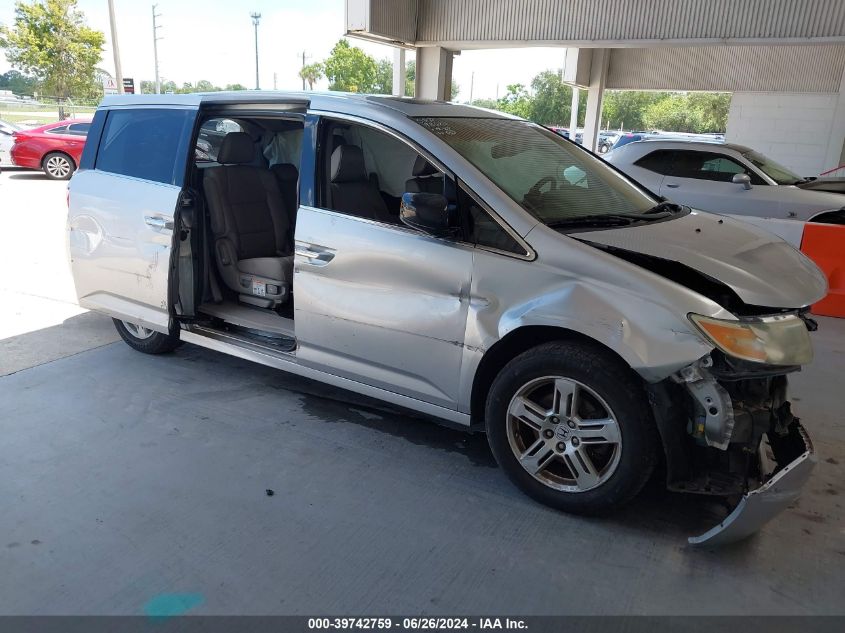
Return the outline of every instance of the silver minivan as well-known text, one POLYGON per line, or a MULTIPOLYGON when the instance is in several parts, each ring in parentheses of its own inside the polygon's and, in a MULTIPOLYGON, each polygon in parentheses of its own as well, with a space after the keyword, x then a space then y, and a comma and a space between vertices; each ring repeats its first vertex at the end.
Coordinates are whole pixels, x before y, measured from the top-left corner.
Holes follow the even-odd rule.
POLYGON ((572 142, 528 121, 468 106, 384 97, 313 93, 243 92, 182 95, 129 95, 106 98, 94 118, 79 169, 69 184, 69 249, 80 305, 112 316, 122 338, 137 351, 162 354, 188 342, 312 378, 487 434, 493 454, 512 481, 532 498, 561 510, 592 515, 609 511, 634 498, 658 466, 670 489, 726 499, 734 506, 719 525, 691 540, 696 543, 728 542, 752 533, 796 498, 815 461, 809 440, 787 400, 787 376, 812 360, 808 307, 826 293, 826 279, 805 256, 769 233, 733 220, 668 203, 572 142))

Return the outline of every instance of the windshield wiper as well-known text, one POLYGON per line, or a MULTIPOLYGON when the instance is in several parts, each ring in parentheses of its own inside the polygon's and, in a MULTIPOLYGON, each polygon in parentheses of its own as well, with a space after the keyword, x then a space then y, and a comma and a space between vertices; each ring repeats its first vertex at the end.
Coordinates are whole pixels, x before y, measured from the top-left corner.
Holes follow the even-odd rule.
POLYGON ((593 214, 591 215, 577 216, 569 218, 564 218, 550 221, 545 224, 551 228, 560 228, 578 226, 626 226, 635 221, 635 216, 626 214, 593 214))
POLYGON ((669 215, 682 212, 684 208, 682 205, 665 200, 650 208, 644 214, 652 216, 662 213, 662 217, 666 217, 669 215))
POLYGON ((634 213, 594 214, 551 220, 545 224, 551 228, 558 228, 588 226, 592 227, 613 226, 627 226, 637 222, 649 222, 663 219, 671 216, 673 212, 655 207, 643 213, 634 213))

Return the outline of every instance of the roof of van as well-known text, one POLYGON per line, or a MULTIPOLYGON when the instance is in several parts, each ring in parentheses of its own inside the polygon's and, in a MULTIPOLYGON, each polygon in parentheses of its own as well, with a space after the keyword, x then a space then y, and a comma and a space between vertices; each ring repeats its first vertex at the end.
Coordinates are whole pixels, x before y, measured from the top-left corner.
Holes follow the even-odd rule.
POLYGON ((389 109, 410 117, 443 116, 453 117, 516 118, 508 114, 477 107, 440 101, 380 95, 334 92, 315 92, 261 91, 244 90, 181 94, 129 94, 106 96, 100 107, 121 107, 163 105, 204 106, 253 104, 257 105, 288 104, 341 113, 349 111, 360 112, 362 108, 389 109))

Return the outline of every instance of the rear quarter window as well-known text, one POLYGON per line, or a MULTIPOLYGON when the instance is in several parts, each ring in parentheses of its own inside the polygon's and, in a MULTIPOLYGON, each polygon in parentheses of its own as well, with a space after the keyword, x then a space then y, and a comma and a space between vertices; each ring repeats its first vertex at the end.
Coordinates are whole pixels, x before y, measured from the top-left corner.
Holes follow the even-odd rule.
POLYGON ((664 175, 668 175, 672 174, 672 167, 675 160, 675 152, 670 150, 656 150, 647 154, 635 162, 635 165, 653 172, 664 175))
POLYGON ((186 165, 187 139, 190 135, 195 112, 191 110, 177 109, 129 109, 108 111, 97 154, 95 168, 101 171, 129 176, 166 184, 181 185, 186 165))

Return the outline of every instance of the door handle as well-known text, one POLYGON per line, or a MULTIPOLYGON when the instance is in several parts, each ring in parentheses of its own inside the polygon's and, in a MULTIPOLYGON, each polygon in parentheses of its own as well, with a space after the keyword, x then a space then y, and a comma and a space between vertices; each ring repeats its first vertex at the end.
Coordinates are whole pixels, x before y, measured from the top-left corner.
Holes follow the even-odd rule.
POLYGON ((329 263, 335 257, 335 250, 314 244, 299 242, 295 242, 295 256, 305 260, 303 263, 319 266, 323 266, 329 263))
POLYGON ((160 230, 173 230, 174 226, 174 223, 172 219, 169 220, 159 216, 145 216, 144 220, 146 224, 155 229, 160 230))
POLYGON ((668 188, 679 188, 680 186, 679 184, 673 183, 666 183, 665 187, 666 186, 668 188))

